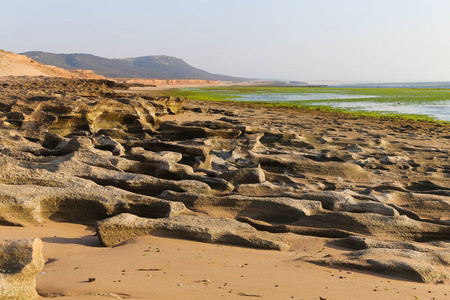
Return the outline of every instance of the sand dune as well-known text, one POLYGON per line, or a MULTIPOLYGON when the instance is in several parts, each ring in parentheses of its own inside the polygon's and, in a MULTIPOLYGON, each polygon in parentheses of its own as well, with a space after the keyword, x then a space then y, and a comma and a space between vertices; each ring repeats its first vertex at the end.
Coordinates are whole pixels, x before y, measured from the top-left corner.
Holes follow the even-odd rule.
POLYGON ((35 76, 58 77, 76 78, 93 79, 103 79, 106 78, 89 70, 67 70, 53 66, 40 64, 24 55, 20 55, 12 52, 0 51, 0 76, 35 76))

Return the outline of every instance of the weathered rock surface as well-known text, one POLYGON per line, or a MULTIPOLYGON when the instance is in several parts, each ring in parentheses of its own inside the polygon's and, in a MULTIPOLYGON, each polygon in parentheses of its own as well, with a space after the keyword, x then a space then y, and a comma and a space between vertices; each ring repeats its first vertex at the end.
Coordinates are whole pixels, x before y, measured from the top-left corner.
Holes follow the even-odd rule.
POLYGON ((328 256, 321 258, 302 257, 302 259, 319 264, 340 267, 347 267, 382 273, 388 275, 411 279, 419 282, 432 283, 444 282, 450 278, 449 266, 450 266, 450 248, 437 247, 432 245, 407 242, 391 242, 379 241, 369 238, 357 236, 351 236, 351 237, 336 241, 336 244, 347 247, 360 250, 354 251, 338 256, 328 256))
POLYGON ((219 197, 208 195, 192 193, 179 193, 172 191, 167 191, 158 196, 161 198, 173 201, 179 201, 185 204, 186 206, 194 211, 213 213, 215 211, 220 210, 236 217, 250 217, 268 221, 279 222, 294 222, 298 220, 302 217, 320 213, 322 209, 320 202, 311 200, 299 201, 290 198, 282 197, 270 198, 272 197, 252 197, 241 195, 231 195, 219 197))
POLYGON ((7 300, 25 300, 39 298, 36 289, 36 275, 44 268, 44 258, 42 252, 42 243, 40 239, 26 239, 22 240, 4 240, 0 241, 0 298, 7 300))
POLYGON ((450 279, 450 274, 448 271, 448 259, 450 255, 449 251, 436 252, 432 253, 423 253, 411 250, 395 250, 373 249, 361 250, 337 257, 328 257, 319 259, 315 258, 303 258, 304 260, 319 264, 340 267, 345 267, 364 270, 412 280, 427 283, 441 283, 450 279), (436 263, 443 258, 447 260, 445 263, 436 263))
POLYGON ((376 180, 377 176, 369 173, 357 165, 348 163, 339 163, 331 161, 326 163, 314 161, 303 156, 299 156, 294 153, 280 153, 276 156, 270 155, 251 153, 251 157, 264 168, 265 167, 272 171, 282 173, 287 172, 291 173, 308 174, 322 176, 329 176, 338 177, 356 182, 372 182, 376 180))
POLYGON ((151 133, 155 131, 154 127, 159 123, 157 116, 169 113, 180 113, 185 99, 170 97, 158 97, 150 98, 146 96, 141 97, 126 93, 118 94, 114 92, 115 82, 107 80, 94 80, 42 78, 28 79, 24 77, 19 79, 6 77, 0 81, 4 88, 0 92, 2 100, 2 113, 0 117, 10 124, 23 129, 40 132, 50 131, 61 135, 76 134, 94 134, 101 130, 118 129, 129 133, 130 137, 134 134, 151 133))
POLYGON ((448 226, 428 223, 416 221, 411 219, 406 216, 387 216, 371 213, 364 213, 362 214, 342 212, 329 212, 327 213, 303 217, 298 221, 290 225, 295 225, 313 227, 342 229, 351 232, 363 234, 383 238, 398 240, 403 240, 426 241, 444 239, 448 238, 450 233, 450 227, 448 226))
POLYGON ((51 219, 57 221, 92 224, 92 222, 125 212, 129 212, 148 217, 161 217, 174 216, 185 212, 186 208, 182 203, 165 201, 151 197, 131 193, 112 187, 104 187, 91 184, 81 181, 77 184, 64 187, 53 187, 30 185, 10 185, 0 184, 0 196, 2 200, 0 204, 0 224, 27 226, 41 223, 46 219, 51 219))
POLYGON ((217 243, 234 244, 263 249, 284 250, 289 249, 289 243, 287 239, 282 236, 272 234, 265 232, 259 232, 247 224, 228 218, 217 218, 193 216, 181 216, 164 219, 148 219, 142 218, 129 214, 122 214, 96 223, 96 230, 102 244, 109 247, 117 245, 133 237, 150 234, 155 235, 189 239, 212 243, 217 243))
POLYGON ((427 282, 445 281, 446 249, 434 245, 443 245, 450 237, 449 126, 430 123, 415 124, 401 121, 354 119, 335 114, 229 103, 189 102, 185 99, 115 91, 121 87, 109 80, 77 80, 44 78, 6 77, 0 83, 0 220, 3 225, 35 225, 47 219, 97 225, 102 241, 108 245, 116 245, 133 236, 145 234, 161 234, 210 242, 229 243, 254 247, 284 250, 290 244, 283 238, 307 235, 339 239, 348 238, 345 247, 356 251, 332 258, 310 258, 324 264, 360 267, 370 271, 389 273, 398 268, 396 275, 427 282), (120 228, 120 235, 114 237, 114 228, 120 228), (354 234, 365 240, 355 241, 354 234))

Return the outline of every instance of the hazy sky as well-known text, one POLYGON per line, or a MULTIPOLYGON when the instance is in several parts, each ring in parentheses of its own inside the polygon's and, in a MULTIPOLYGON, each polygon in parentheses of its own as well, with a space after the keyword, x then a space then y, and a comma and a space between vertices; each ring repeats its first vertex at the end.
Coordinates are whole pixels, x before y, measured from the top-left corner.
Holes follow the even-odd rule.
POLYGON ((450 0, 203 0, 128 0, 124 1, 78 0, 68 1, 58 0, 20 1, 0 0, 0 48, 16 52, 37 50, 60 53, 88 53, 110 58, 117 58, 164 54, 181 58, 193 66, 215 73, 256 78, 272 78, 294 80, 408 81, 450 81, 450 0))

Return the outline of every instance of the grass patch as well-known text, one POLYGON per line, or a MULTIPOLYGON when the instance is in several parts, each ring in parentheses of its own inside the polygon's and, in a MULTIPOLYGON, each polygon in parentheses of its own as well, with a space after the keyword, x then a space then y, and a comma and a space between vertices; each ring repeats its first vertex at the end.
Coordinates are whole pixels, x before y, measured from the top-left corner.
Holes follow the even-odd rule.
POLYGON ((188 98, 192 100, 218 101, 231 101, 240 98, 240 94, 236 92, 237 93, 228 93, 224 91, 222 92, 218 92, 214 90, 209 90, 205 88, 200 89, 167 90, 159 91, 155 91, 156 94, 163 96, 168 96, 183 97, 188 98))
POLYGON ((386 111, 366 111, 356 108, 333 108, 331 103, 370 102, 403 105, 415 105, 434 104, 443 101, 450 101, 450 89, 422 89, 400 88, 343 88, 321 87, 272 87, 250 86, 234 86, 232 87, 213 87, 160 91, 157 93, 169 96, 185 97, 194 100, 227 101, 234 101, 269 106, 273 106, 296 107, 304 109, 338 112, 350 114, 355 117, 365 117, 388 118, 421 121, 435 121, 441 123, 450 123, 446 121, 437 121, 432 117, 420 114, 405 114, 386 111), (344 99, 334 98, 330 95, 330 99, 320 100, 308 100, 276 101, 277 94, 306 94, 312 93, 347 95, 353 95, 376 96, 371 98, 344 99), (264 95, 266 93, 273 100, 269 102, 239 100, 246 95, 264 95), (320 105, 314 104, 320 102, 320 105))
POLYGON ((421 121, 434 122, 444 124, 450 124, 450 122, 445 121, 437 120, 435 118, 424 115, 416 114, 403 114, 390 112, 374 111, 370 112, 366 111, 360 111, 358 110, 354 111, 346 110, 342 108, 335 108, 330 106, 320 105, 302 105, 286 103, 279 103, 257 102, 249 102, 239 101, 240 103, 253 104, 272 107, 288 107, 311 110, 329 112, 339 113, 343 113, 351 117, 359 118, 370 117, 380 119, 393 119, 406 120, 421 121))

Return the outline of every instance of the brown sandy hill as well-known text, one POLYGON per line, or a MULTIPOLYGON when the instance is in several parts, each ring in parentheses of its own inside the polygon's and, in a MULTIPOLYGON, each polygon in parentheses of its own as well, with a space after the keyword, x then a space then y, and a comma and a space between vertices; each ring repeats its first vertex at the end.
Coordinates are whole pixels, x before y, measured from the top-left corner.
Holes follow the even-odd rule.
POLYGON ((0 51, 0 76, 38 76, 61 77, 73 78, 88 79, 105 79, 105 77, 97 74, 90 70, 67 70, 53 66, 40 64, 24 55, 20 55, 12 52, 0 51))

